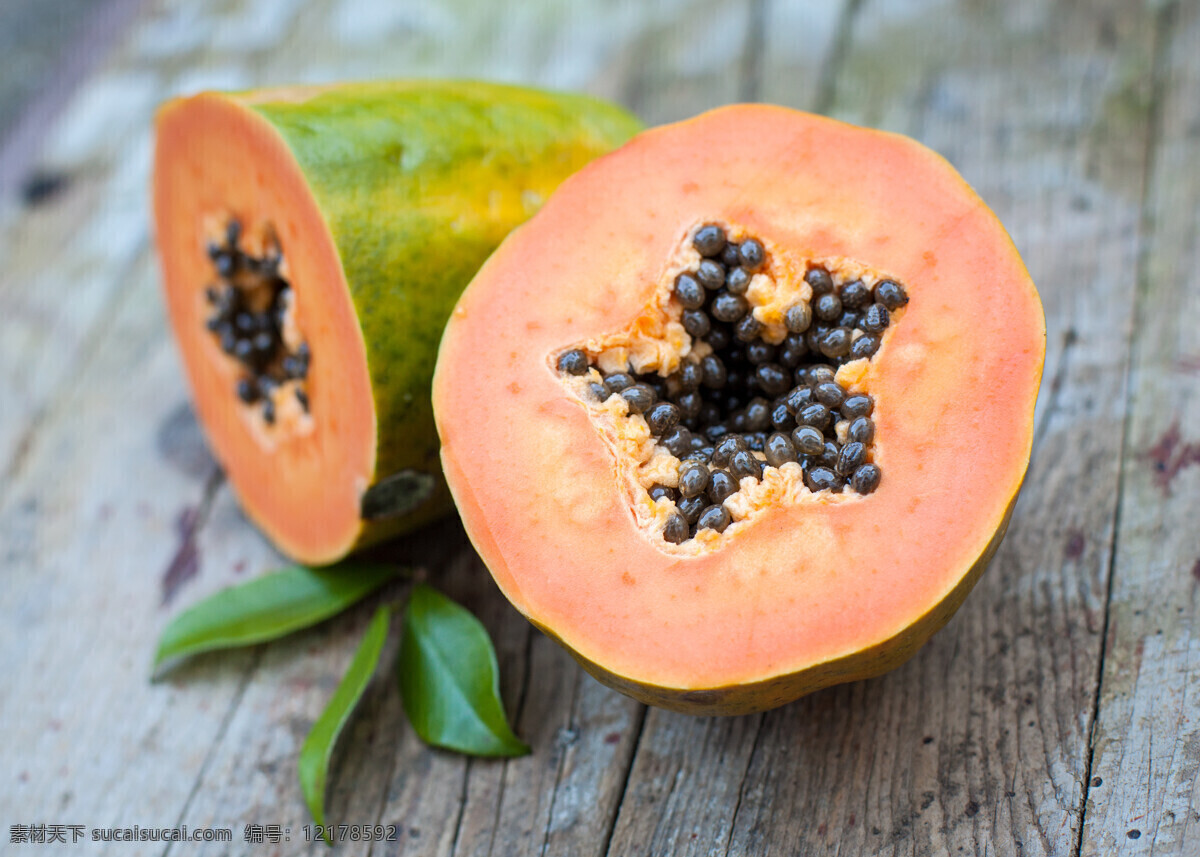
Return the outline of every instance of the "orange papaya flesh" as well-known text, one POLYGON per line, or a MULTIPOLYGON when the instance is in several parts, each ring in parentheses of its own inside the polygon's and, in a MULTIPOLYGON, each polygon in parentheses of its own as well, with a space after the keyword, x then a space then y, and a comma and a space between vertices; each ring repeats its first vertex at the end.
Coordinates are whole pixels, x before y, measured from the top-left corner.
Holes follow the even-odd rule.
POLYGON ((440 470, 428 388, 442 326, 462 288, 508 231, 531 215, 565 176, 629 138, 639 124, 621 109, 590 98, 475 82, 400 81, 282 88, 233 94, 207 93, 166 103, 158 114, 153 194, 155 226, 168 312, 201 423, 246 512, 285 554, 307 564, 324 564, 442 514, 451 506, 440 470))
MULTIPOLYGON (((642 701, 697 714, 736 714, 773 707, 830 684, 876 675, 902 663, 954 614, 1001 542, 1028 464, 1045 346, 1044 316, 1036 289, 1000 222, 946 160, 910 139, 777 107, 743 104, 643 133, 565 182, 536 217, 510 235, 475 277, 457 304, 440 347, 432 394, 445 474, 468 533, 504 594, 532 622, 566 646, 594 676, 642 701), (811 272, 825 271, 839 297, 866 288, 873 307, 886 280, 904 291, 882 332, 865 317, 826 321, 827 329, 843 324, 852 343, 877 334, 878 344, 858 355, 816 345, 786 370, 826 366, 845 396, 869 397, 871 433, 849 468, 805 454, 792 461, 750 447, 759 471, 742 476, 710 521, 672 532, 670 522, 686 508, 682 470, 691 462, 729 471, 707 418, 750 440, 747 397, 770 398, 748 354, 752 345, 778 362, 789 342, 788 310, 820 307, 811 272), (741 373, 740 387, 699 387, 709 411, 682 424, 703 439, 682 456, 666 448, 670 425, 627 394, 632 380, 649 387, 656 402, 680 405, 684 368, 729 352, 729 374, 741 373), (749 282, 731 286, 734 259, 725 260, 723 284, 694 300, 680 275, 696 275, 703 259, 701 231, 717 226, 730 243, 761 242, 749 282), (743 342, 717 298, 740 289, 755 324, 743 342), (687 332, 684 313, 698 301, 712 328, 728 325, 730 344, 687 332), (877 467, 876 480, 853 481, 862 465, 877 467), (814 484, 811 474, 825 464, 836 478, 814 484)), ((823 439, 843 450, 852 442, 842 405, 833 406, 823 439)), ((782 415, 785 432, 800 427, 795 413, 782 415)), ((807 383, 792 376, 787 394, 807 383)))

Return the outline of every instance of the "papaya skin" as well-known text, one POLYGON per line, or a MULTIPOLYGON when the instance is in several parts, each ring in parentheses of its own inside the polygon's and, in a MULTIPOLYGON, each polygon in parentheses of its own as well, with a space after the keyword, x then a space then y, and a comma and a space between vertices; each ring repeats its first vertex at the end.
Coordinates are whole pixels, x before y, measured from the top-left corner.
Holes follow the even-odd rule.
POLYGON ((939 630, 944 627, 964 602, 997 551, 1005 535, 1016 499, 1015 495, 1003 522, 984 552, 950 593, 912 624, 890 638, 860 651, 795 672, 756 682, 708 688, 671 688, 639 683, 604 669, 573 650, 551 631, 532 620, 542 631, 565 647, 587 672, 602 683, 648 705, 699 716, 732 716, 768 710, 834 685, 877 677, 904 664, 939 630))
POLYGON ((169 102, 159 111, 154 196, 167 302, 203 423, 217 458, 229 475, 247 514, 286 554, 309 565, 336 562, 348 553, 422 525, 451 508, 440 470, 428 387, 441 330, 462 288, 508 231, 529 217, 564 177, 621 143, 641 126, 618 107, 588 97, 467 81, 397 81, 272 89, 232 94, 206 93, 169 102), (206 285, 200 221, 228 216, 277 225, 296 295, 297 320, 314 353, 313 434, 281 441, 267 451, 228 390, 234 368, 205 340, 197 297, 206 285), (415 489, 395 513, 362 518, 366 492, 398 473, 415 489), (252 460, 279 456, 278 466, 252 460), (292 500, 307 496, 311 511, 292 500), (220 163, 223 154, 240 164, 220 163))
POLYGON ((445 474, 468 533, 505 596, 535 625, 565 646, 595 678, 645 703, 693 714, 740 714, 772 708, 829 685, 880 675, 909 659, 959 608, 1002 542, 1028 465, 1046 343, 1042 304, 1013 244, 994 214, 942 157, 907 138, 772 106, 739 104, 646 132, 568 179, 536 217, 508 237, 463 294, 444 335, 433 385, 445 474), (689 553, 671 548, 637 524, 609 441, 588 404, 570 394, 554 368, 554 355, 641 325, 675 275, 668 261, 694 229, 708 221, 742 229, 775 243, 779 269, 802 274, 809 259, 849 259, 903 281, 911 299, 862 376, 866 391, 876 398, 876 457, 885 477, 869 496, 808 494, 791 505, 771 506, 689 553), (520 346, 465 370, 466 359, 523 330, 520 346), (479 451, 480 434, 464 417, 469 403, 476 423, 491 427, 486 459, 479 451), (545 260, 545 248, 561 246, 570 236, 571 255, 545 260))

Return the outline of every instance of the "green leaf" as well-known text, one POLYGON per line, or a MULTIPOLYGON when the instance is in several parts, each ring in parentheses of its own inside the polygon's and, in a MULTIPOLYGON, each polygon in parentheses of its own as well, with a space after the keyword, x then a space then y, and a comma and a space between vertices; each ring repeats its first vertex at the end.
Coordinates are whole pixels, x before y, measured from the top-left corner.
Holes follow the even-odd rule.
POLYGON ((250 645, 278 638, 317 623, 345 609, 393 578, 405 574, 405 570, 397 566, 346 565, 320 569, 311 569, 297 566, 274 572, 219 592, 181 613, 162 632, 154 661, 154 676, 159 677, 185 657, 212 650, 250 645))
POLYGON ((325 823, 324 800, 329 764, 338 737, 367 686, 376 668, 387 637, 391 608, 385 605, 378 608, 346 672, 326 707, 307 736, 299 755, 298 770, 302 792, 316 825, 323 827, 325 823))
POLYGON ((480 756, 515 756, 529 753, 529 747, 512 734, 500 700, 497 659, 487 631, 471 613, 431 587, 423 584, 414 587, 407 606, 398 661, 398 678, 407 715, 421 738, 432 745, 480 756))

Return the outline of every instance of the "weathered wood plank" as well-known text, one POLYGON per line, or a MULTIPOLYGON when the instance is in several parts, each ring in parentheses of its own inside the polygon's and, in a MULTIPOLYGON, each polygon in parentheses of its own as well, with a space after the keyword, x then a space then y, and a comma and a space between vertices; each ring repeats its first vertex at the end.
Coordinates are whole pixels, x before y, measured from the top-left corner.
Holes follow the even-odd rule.
POLYGON ((60 176, 30 169, 45 144, 45 131, 96 66, 110 55, 117 40, 125 36, 142 5, 141 0, 60 0, 51 4, 38 0, 17 0, 0 9, 2 52, 6 58, 5 79, 0 86, 0 182, 0 225, 18 216, 22 207, 33 206, 57 194, 63 188, 60 176))
MULTIPOLYGON (((170 425, 184 400, 177 360, 158 311, 156 274, 145 258, 130 275, 130 289, 114 308, 106 334, 86 366, 77 367, 53 418, 47 420, 0 504, 0 534, 5 572, 5 621, 0 624, 0 651, 13 692, 0 695, 5 766, 4 805, 10 823, 78 823, 95 827, 174 823, 214 742, 225 727, 224 716, 241 693, 250 653, 204 658, 158 686, 148 683, 154 641, 168 614, 162 608, 161 574, 182 544, 181 523, 195 514, 210 466, 202 449, 170 425)), ((199 595, 233 579, 232 569, 214 567, 209 556, 206 573, 190 586, 199 595)), ((147 845, 117 848, 127 853, 159 853, 147 845)))
MULTIPOLYGON (((1050 342, 1035 458, 1009 534, 992 567, 957 618, 906 666, 880 679, 829 691, 765 716, 728 852, 927 854, 966 853, 1069 854, 1075 848, 1098 664, 1120 445, 1140 192, 1139 165, 1148 141, 1144 124, 1113 113, 1113 102, 1147 86, 1153 33, 1147 14, 1116 2, 1101 5, 865 3, 859 12, 830 97, 831 112, 843 119, 908 132, 947 155, 1006 221, 1046 301, 1050 342)), ((766 78, 778 77, 774 64, 769 41, 766 78)))
POLYGON ((763 36, 758 63, 753 67, 760 78, 757 87, 760 100, 815 111, 826 111, 836 76, 841 66, 851 27, 862 0, 843 0, 837 3, 810 3, 803 0, 766 0, 763 12, 763 36))
POLYGON ((614 855, 651 854, 713 855, 726 853, 764 715, 724 718, 695 718, 651 708, 647 716, 608 853, 614 855))
POLYGON ((0 312, 4 319, 4 336, 0 338, 0 395, 5 403, 0 412, 0 477, 11 478, 19 470, 38 422, 79 365, 95 350, 100 331, 147 241, 143 207, 118 191, 118 178, 111 173, 103 176, 76 176, 67 188, 6 230, 0 253, 6 261, 0 272, 0 312))
MULTIPOLYGON (((179 520, 200 510, 198 574, 179 585, 177 606, 279 562, 216 480, 187 415, 177 362, 165 335, 147 243, 145 203, 149 107, 167 92, 199 87, 423 73, 480 76, 588 90, 622 100, 656 123, 743 96, 829 108, 840 117, 910 132, 948 154, 1008 223, 1046 298, 1051 342, 1034 465, 1008 541, 962 615, 909 665, 885 678, 829 691, 765 716, 720 721, 646 710, 599 686, 506 606, 452 521, 382 554, 418 565, 481 617, 498 642, 506 702, 534 755, 507 763, 472 761, 424 747, 404 723, 387 660, 337 753, 328 802, 333 821, 400 825, 399 841, 374 845, 371 854, 886 853, 1069 853, 1077 844, 1111 553, 1151 89, 1154 13, 1115 0, 1096 5, 865 3, 852 21, 830 4, 712 0, 507 4, 486 12, 467 0, 411 5, 352 0, 240 0, 217 9, 161 0, 48 135, 44 163, 71 176, 66 189, 0 230, 0 401, 0 554, 8 571, 0 646, 15 692, 0 696, 0 722, 13 725, 0 746, 15 778, 4 791, 15 822, 69 820, 95 826, 137 823, 233 826, 235 854, 275 851, 241 843, 244 823, 279 823, 292 829, 283 853, 303 852, 304 811, 293 768, 298 747, 348 660, 372 606, 280 644, 199 660, 157 687, 144 681, 155 636, 172 611, 161 609, 161 573, 180 546, 179 520)), ((1168 471, 1196 439, 1195 342, 1183 319, 1195 309, 1195 107, 1197 96, 1195 8, 1179 14, 1163 79, 1168 98, 1146 222, 1155 226, 1144 267, 1134 383, 1136 412, 1126 449, 1109 643, 1083 843, 1085 854, 1140 847, 1185 853, 1197 836, 1194 583, 1187 575, 1199 552, 1188 513, 1198 467, 1181 467, 1165 498, 1150 467, 1158 453, 1168 471)), ((112 853, 162 853, 121 844, 112 853)), ((368 850, 345 842, 337 854, 368 850)))
POLYGON ((187 83, 188 55, 145 51, 140 27, 150 26, 146 19, 170 14, 163 3, 145 9, 105 63, 72 95, 52 127, 40 130, 37 159, 31 166, 58 186, 51 195, 22 207, 16 199, 4 199, 0 235, 0 315, 6 325, 0 347, 0 445, 0 476, 12 476, 20 469, 34 437, 59 396, 65 395, 75 368, 89 359, 103 335, 114 305, 129 287, 130 271, 148 248, 147 178, 149 174, 152 116, 155 105, 187 83))
POLYGON ((1195 2, 1162 6, 1158 20, 1159 58, 1150 120, 1159 135, 1149 161, 1151 167, 1144 218, 1146 237, 1139 275, 1128 435, 1122 458, 1122 482, 1106 651, 1081 852, 1086 855, 1188 855, 1200 853, 1200 637, 1197 633, 1197 593, 1200 586, 1200 529, 1195 527, 1200 495, 1200 342, 1194 321, 1200 311, 1200 176, 1200 9, 1195 2))
POLYGON ((611 835, 646 712, 645 708, 599 684, 580 669, 576 669, 571 725, 563 737, 564 745, 543 854, 563 855, 602 854, 604 844, 611 835))

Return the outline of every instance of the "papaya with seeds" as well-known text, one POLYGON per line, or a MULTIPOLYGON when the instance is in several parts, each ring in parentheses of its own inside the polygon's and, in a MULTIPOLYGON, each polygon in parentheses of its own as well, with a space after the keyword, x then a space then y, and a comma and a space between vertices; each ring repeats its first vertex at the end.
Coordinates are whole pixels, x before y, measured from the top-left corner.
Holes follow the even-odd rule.
POLYGON ((442 340, 432 391, 444 470, 467 532, 504 594, 529 620, 559 641, 597 678, 644 702, 696 714, 735 714, 767 709, 828 685, 878 675, 908 659, 958 609, 1001 542, 1028 465, 1045 345, 1044 314, 1035 288, 1001 222, 947 162, 913 140, 779 107, 742 104, 643 133, 566 181, 537 215, 507 238, 462 294, 442 340))
POLYGON ((450 501, 440 474, 428 386, 443 325, 462 288, 508 231, 531 215, 564 177, 632 136, 639 123, 622 109, 588 97, 474 82, 404 81, 270 89, 236 94, 207 93, 168 102, 158 114, 153 184, 154 217, 167 306, 200 421, 247 514, 283 552, 306 564, 329 564, 357 548, 402 532, 448 510, 450 501))

